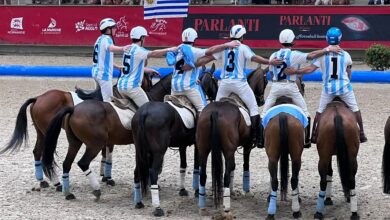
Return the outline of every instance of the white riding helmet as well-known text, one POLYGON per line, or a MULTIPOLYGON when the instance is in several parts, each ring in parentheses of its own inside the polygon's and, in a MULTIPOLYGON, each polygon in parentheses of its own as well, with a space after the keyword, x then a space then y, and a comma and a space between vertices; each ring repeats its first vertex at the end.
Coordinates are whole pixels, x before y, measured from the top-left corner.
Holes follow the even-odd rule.
POLYGON ((230 38, 234 38, 238 39, 242 37, 245 33, 246 35, 246 30, 244 26, 240 25, 235 25, 231 28, 230 33, 230 38))
POLYGON ((182 42, 191 42, 193 43, 198 37, 198 35, 195 29, 191 28, 189 28, 185 29, 182 33, 182 42))
POLYGON ((137 26, 133 28, 130 33, 130 38, 133 39, 141 39, 141 37, 146 36, 148 36, 148 32, 147 31, 144 27, 141 26, 137 26))
POLYGON ((102 20, 101 19, 100 25, 100 29, 101 31, 107 28, 111 27, 115 27, 116 25, 116 23, 114 19, 110 18, 106 18, 102 20))
POLYGON ((288 43, 286 44, 290 44, 294 41, 295 37, 295 36, 292 30, 288 29, 285 29, 281 31, 279 36, 279 40, 281 44, 288 43))

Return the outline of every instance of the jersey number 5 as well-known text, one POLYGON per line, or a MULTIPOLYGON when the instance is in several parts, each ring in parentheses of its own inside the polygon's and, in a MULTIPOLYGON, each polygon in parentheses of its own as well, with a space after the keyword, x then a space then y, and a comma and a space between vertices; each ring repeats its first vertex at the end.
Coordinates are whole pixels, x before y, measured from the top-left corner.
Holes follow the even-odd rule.
POLYGON ((98 61, 98 56, 97 58, 98 54, 98 44, 96 44, 94 48, 93 57, 93 63, 97 63, 98 61))
POLYGON ((227 59, 228 57, 228 65, 226 67, 226 71, 229 72, 233 72, 235 67, 234 58, 235 60, 235 55, 234 51, 230 51, 228 54, 227 59))
POLYGON ((123 74, 128 74, 130 70, 130 62, 131 56, 127 54, 125 54, 123 60, 123 64, 124 68, 123 69, 123 74))
POLYGON ((331 77, 333 79, 338 79, 337 69, 338 61, 337 57, 332 57, 331 60, 333 69, 331 77))

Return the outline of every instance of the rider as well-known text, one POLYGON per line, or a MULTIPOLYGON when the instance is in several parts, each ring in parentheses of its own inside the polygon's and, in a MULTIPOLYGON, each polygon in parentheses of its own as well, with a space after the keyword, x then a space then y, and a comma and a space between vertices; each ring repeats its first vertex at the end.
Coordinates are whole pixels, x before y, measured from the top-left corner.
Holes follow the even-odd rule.
MULTIPOLYGON (((261 119, 259 114, 255 96, 247 81, 247 77, 244 71, 246 68, 246 61, 252 61, 261 64, 272 64, 277 65, 282 63, 277 59, 270 61, 267 59, 257 55, 246 45, 241 42, 243 42, 246 31, 245 27, 241 25, 234 25, 230 31, 230 40, 239 42, 239 46, 235 48, 228 48, 218 53, 214 54, 212 58, 216 60, 222 59, 224 65, 221 71, 221 82, 217 94, 216 101, 218 101, 224 97, 228 97, 232 92, 238 95, 249 109, 251 121, 251 137, 255 145, 261 147, 263 140, 263 132, 261 129, 261 119)), ((212 54, 205 53, 209 56, 212 54)), ((203 60, 207 62, 211 60, 203 60)), ((204 64, 202 62, 198 64, 204 64)))
POLYGON ((182 33, 182 40, 183 44, 179 46, 179 51, 176 57, 175 62, 175 69, 172 78, 172 87, 171 95, 185 95, 191 102, 195 107, 199 115, 207 103, 201 86, 197 82, 199 75, 198 68, 195 67, 195 64, 198 59, 206 55, 206 53, 211 54, 218 52, 230 47, 235 47, 239 45, 238 43, 234 42, 213 46, 208 49, 203 49, 194 47, 195 41, 198 37, 197 32, 192 28, 186 28, 182 33), (193 69, 185 71, 181 69, 185 63, 193 67, 193 69))
MULTIPOLYGON (((363 143, 367 141, 367 138, 364 132, 362 119, 360 110, 359 110, 350 80, 351 76, 352 60, 350 54, 343 50, 339 53, 330 53, 313 61, 311 65, 301 69, 290 69, 286 71, 287 75, 291 73, 296 74, 305 74, 313 72, 318 68, 321 68, 323 89, 322 90, 320 102, 313 124, 311 143, 316 143, 317 135, 317 125, 321 118, 321 114, 325 109, 328 103, 332 101, 334 97, 339 96, 349 107, 354 113, 360 129, 360 142, 363 143)), ((326 38, 328 45, 339 45, 341 40, 342 34, 339 28, 333 27, 327 31, 326 38)))
POLYGON ((329 47, 325 49, 321 50, 317 50, 310 53, 303 53, 298 51, 290 50, 294 44, 295 35, 291 29, 285 29, 281 31, 279 37, 279 41, 283 47, 280 50, 273 53, 270 58, 271 59, 277 58, 283 60, 282 65, 277 66, 271 65, 270 68, 271 77, 273 82, 271 88, 270 92, 265 102, 261 116, 263 118, 268 110, 274 105, 277 98, 281 96, 286 96, 292 98, 294 104, 300 107, 303 111, 308 119, 309 123, 305 130, 305 148, 310 148, 310 115, 308 111, 306 103, 295 82, 297 78, 296 74, 289 75, 287 76, 284 71, 286 67, 296 67, 300 65, 305 63, 308 59, 312 59, 327 54, 329 50, 337 52, 339 49, 336 47, 329 47))
POLYGON ((121 52, 127 50, 128 46, 123 47, 119 47, 114 45, 113 37, 115 33, 116 29, 116 22, 111 18, 104 18, 100 23, 100 30, 102 34, 96 41, 94 45, 93 60, 92 73, 92 77, 100 84, 103 100, 107 102, 111 101, 111 97, 113 94, 112 86, 113 68, 114 66, 120 68, 113 63, 113 52, 121 52))
POLYGON ((144 67, 147 59, 153 57, 155 58, 164 56, 168 51, 175 51, 178 49, 175 47, 169 48, 150 51, 144 48, 145 39, 148 35, 147 30, 141 26, 137 26, 132 29, 130 33, 130 37, 133 43, 130 45, 130 49, 126 50, 123 56, 123 67, 122 74, 118 81, 118 89, 121 94, 128 97, 133 100, 137 107, 140 107, 144 104, 149 101, 149 100, 145 92, 141 87, 142 82, 144 73, 150 73, 155 75, 159 75, 155 70, 144 67))

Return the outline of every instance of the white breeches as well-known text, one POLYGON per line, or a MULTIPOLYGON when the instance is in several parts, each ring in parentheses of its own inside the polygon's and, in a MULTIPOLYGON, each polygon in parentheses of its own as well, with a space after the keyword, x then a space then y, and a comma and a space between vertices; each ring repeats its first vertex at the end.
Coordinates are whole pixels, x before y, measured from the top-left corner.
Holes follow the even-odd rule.
POLYGON ((141 87, 136 87, 138 88, 133 88, 129 90, 120 90, 119 92, 124 96, 126 96, 133 100, 138 107, 140 107, 144 104, 148 102, 149 102, 149 100, 145 92, 141 87))
POLYGON ((112 80, 106 81, 107 80, 96 79, 95 77, 95 79, 99 84, 101 88, 102 98, 103 96, 103 101, 107 102, 111 102, 111 101, 113 94, 112 84, 112 80))
POLYGON ((344 94, 340 95, 334 95, 328 94, 323 91, 322 90, 321 97, 319 107, 317 111, 320 113, 322 113, 325 109, 328 104, 337 96, 338 96, 342 99, 341 100, 345 102, 351 110, 352 112, 356 112, 359 111, 359 110, 354 93, 353 91, 350 91, 344 94))
POLYGON ((196 88, 189 89, 182 92, 171 91, 171 95, 177 96, 178 95, 182 95, 186 96, 195 107, 199 113, 200 112, 204 109, 204 108, 207 103, 204 95, 203 92, 199 86, 194 87, 196 88))

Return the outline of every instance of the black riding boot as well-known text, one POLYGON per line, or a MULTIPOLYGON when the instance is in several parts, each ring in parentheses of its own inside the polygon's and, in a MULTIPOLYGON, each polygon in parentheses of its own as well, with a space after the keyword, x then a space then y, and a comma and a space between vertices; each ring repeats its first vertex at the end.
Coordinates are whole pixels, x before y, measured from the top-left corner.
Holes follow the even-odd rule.
POLYGON ((360 130, 359 134, 360 138, 360 143, 362 143, 367 142, 367 138, 364 132, 363 124, 361 114, 361 112, 359 111, 355 112, 354 113, 357 120, 357 122, 359 126, 360 130))
POLYGON ((309 117, 307 117, 308 121, 308 125, 305 129, 305 133, 304 148, 310 148, 311 146, 310 134, 311 118, 309 117))
POLYGON ((250 117, 251 121, 251 139, 253 144, 258 147, 260 148, 262 147, 258 145, 261 145, 262 137, 261 120, 259 115, 255 115, 250 117), (261 136, 260 134, 261 131, 261 136))
POLYGON ((257 147, 260 148, 264 148, 264 128, 262 124, 262 119, 259 115, 258 133, 257 136, 258 134, 257 147))
POLYGON ((321 117, 321 113, 317 112, 316 113, 313 123, 312 135, 311 139, 311 143, 317 144, 315 143, 317 143, 317 139, 318 133, 317 127, 321 117))

